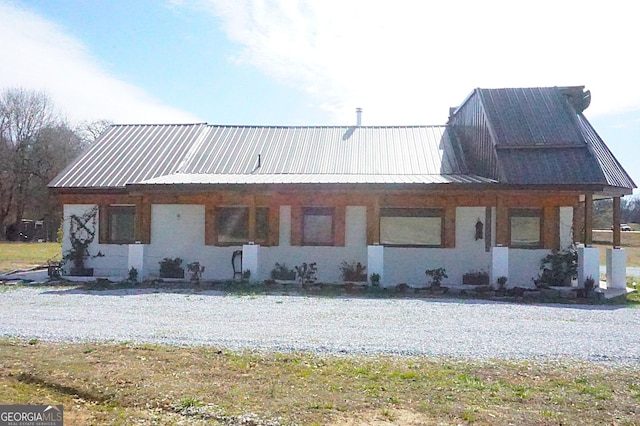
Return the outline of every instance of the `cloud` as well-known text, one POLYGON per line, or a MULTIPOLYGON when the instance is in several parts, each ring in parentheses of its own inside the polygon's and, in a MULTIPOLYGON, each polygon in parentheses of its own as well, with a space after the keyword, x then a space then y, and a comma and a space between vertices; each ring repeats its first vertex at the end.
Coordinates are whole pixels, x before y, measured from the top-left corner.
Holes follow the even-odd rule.
POLYGON ((356 106, 364 107, 363 124, 444 123, 450 106, 457 106, 474 87, 493 87, 585 85, 592 91, 593 101, 588 113, 592 115, 613 113, 640 108, 640 91, 635 90, 635 14, 625 10, 625 3, 615 0, 607 2, 560 1, 542 0, 531 2, 461 0, 456 2, 349 0, 298 1, 292 0, 202 0, 198 3, 219 19, 228 37, 242 47, 234 60, 252 65, 281 82, 306 92, 315 103, 331 113, 336 121, 344 122, 345 117, 352 117, 356 106))
POLYGON ((89 53, 83 44, 66 34, 64 30, 51 22, 31 12, 0 1, 0 16, 2 20, 0 27, 0 39, 2 62, 0 69, 0 88, 19 87, 36 90, 43 90, 50 96, 57 107, 72 121, 107 119, 120 123, 129 123, 196 122, 201 120, 192 115, 163 104, 140 89, 118 79, 102 69, 100 65, 89 53))

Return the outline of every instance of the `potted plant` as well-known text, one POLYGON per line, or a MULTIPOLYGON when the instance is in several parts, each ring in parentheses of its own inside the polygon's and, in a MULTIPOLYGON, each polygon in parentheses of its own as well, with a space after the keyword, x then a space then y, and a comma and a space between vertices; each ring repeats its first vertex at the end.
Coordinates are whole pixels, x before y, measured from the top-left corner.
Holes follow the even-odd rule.
POLYGON ((372 273, 370 276, 370 279, 372 286, 376 287, 380 285, 380 274, 376 273, 372 273))
POLYGON ((159 262, 160 266, 160 278, 184 278, 184 270, 181 266, 182 262, 181 258, 165 258, 159 262))
POLYGON ((425 273, 430 279, 430 286, 427 288, 432 292, 446 293, 449 289, 441 286, 443 278, 448 278, 445 268, 440 267, 435 269, 426 270, 425 273))
POLYGON ((204 274, 205 267, 200 265, 199 262, 193 262, 188 264, 187 263, 187 268, 190 274, 190 281, 194 282, 199 283, 202 277, 203 272, 204 274))
POLYGON ((296 271, 287 267, 285 263, 280 264, 276 262, 274 268, 271 272, 271 280, 294 281, 296 278, 296 271))
POLYGON ((490 280, 489 275, 486 271, 471 271, 464 274, 462 278, 462 283, 466 285, 472 285, 485 286, 489 285, 490 280))

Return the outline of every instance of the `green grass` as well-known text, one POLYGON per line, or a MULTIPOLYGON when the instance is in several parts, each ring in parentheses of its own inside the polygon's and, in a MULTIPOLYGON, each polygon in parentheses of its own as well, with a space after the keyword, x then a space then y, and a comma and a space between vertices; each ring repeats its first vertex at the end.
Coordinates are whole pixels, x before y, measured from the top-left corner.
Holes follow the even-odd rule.
POLYGON ((229 419, 252 412, 261 419, 281 418, 282 424, 369 424, 390 421, 400 424, 473 424, 488 425, 527 424, 637 424, 640 417, 640 370, 577 362, 507 361, 469 361, 421 357, 364 356, 320 356, 304 353, 276 353, 234 352, 206 347, 181 348, 157 345, 113 344, 59 344, 0 339, 0 402, 64 404, 66 424, 207 424, 213 420, 229 419))
POLYGON ((0 272, 7 272, 12 270, 25 268, 47 264, 47 260, 52 259, 56 259, 60 260, 61 256, 61 245, 58 243, 22 243, 0 242, 0 272))
MULTIPOLYGON (((632 267, 640 267, 640 233, 621 232, 621 246, 625 249, 627 258, 627 266, 632 267)), ((602 265, 606 264, 606 249, 611 247, 613 235, 611 231, 597 231, 593 233, 593 240, 594 246, 600 248, 600 264, 602 265)))

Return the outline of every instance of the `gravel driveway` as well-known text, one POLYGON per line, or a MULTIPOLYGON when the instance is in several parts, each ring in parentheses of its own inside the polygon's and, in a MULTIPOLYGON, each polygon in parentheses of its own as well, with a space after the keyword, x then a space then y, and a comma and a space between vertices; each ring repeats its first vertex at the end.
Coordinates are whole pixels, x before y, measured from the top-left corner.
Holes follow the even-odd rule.
POLYGON ((217 292, 171 292, 154 289, 124 290, 91 292, 65 288, 39 288, 11 289, 0 294, 0 335, 52 341, 114 341, 145 342, 178 345, 210 345, 232 349, 259 349, 281 351, 301 350, 322 353, 423 355, 480 359, 494 358, 517 359, 572 359, 613 364, 640 366, 640 309, 610 306, 560 305, 526 305, 481 301, 448 299, 372 299, 339 297, 333 298, 270 295, 250 296, 225 295, 217 292))

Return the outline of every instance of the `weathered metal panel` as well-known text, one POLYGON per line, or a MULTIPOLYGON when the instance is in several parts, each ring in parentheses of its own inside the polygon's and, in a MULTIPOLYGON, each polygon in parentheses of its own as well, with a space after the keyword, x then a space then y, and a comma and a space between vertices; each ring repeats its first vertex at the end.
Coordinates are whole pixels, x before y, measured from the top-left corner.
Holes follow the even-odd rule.
POLYGON ((499 169, 494 147, 494 141, 491 133, 490 124, 485 114, 477 89, 457 111, 450 121, 449 125, 460 144, 467 170, 471 173, 497 180, 500 178, 499 169))
POLYGON ((575 112, 568 101, 564 90, 556 87, 538 88, 477 89, 487 117, 494 129, 495 144, 499 146, 533 146, 582 145, 582 138, 575 124, 575 112))
POLYGON ((593 153, 609 185, 626 188, 636 188, 636 185, 620 164, 588 121, 583 114, 579 113, 578 118, 580 128, 589 148, 593 153))

